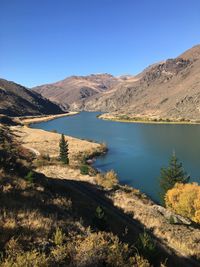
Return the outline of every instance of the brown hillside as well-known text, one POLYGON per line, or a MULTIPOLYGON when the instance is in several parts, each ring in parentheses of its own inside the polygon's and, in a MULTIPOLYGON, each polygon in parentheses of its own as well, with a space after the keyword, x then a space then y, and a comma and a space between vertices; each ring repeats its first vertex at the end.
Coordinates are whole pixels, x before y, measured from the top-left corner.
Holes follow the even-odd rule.
POLYGON ((85 109, 90 110, 98 110, 110 112, 117 111, 137 116, 153 116, 165 118, 181 118, 199 120, 200 118, 200 46, 195 46, 195 47, 187 51, 179 57, 174 59, 170 59, 158 64, 153 65, 135 78, 132 82, 131 78, 117 86, 114 91, 109 94, 102 94, 100 98, 93 99, 86 104, 85 109))
POLYGON ((78 102, 83 102, 87 99, 94 95, 104 92, 119 83, 119 79, 109 74, 93 74, 88 76, 72 76, 56 83, 43 85, 33 88, 33 90, 41 94, 52 101, 56 102, 68 109, 71 104, 78 102))
POLYGON ((56 114, 63 113, 62 109, 57 105, 44 98, 39 94, 35 92, 31 91, 20 85, 13 82, 2 79, 0 79, 0 113, 12 116, 32 115, 51 114, 56 114))

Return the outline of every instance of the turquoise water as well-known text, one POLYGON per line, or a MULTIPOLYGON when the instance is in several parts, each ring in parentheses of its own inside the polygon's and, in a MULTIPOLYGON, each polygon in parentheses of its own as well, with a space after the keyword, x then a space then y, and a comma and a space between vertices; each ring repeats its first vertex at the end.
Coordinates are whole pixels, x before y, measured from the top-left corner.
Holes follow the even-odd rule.
POLYGON ((160 168, 168 165, 168 161, 174 150, 177 156, 182 162, 186 171, 191 175, 193 181, 200 182, 200 125, 149 124, 131 123, 124 123, 109 121, 104 121, 96 118, 97 112, 83 112, 75 116, 63 117, 51 121, 34 124, 30 127, 48 130, 57 130, 58 132, 80 138, 89 139, 106 143, 109 149, 108 153, 104 156, 98 158, 95 163, 95 167, 103 171, 114 169, 117 173, 121 183, 131 185, 145 193, 159 203, 159 182, 158 178, 160 173, 160 168))

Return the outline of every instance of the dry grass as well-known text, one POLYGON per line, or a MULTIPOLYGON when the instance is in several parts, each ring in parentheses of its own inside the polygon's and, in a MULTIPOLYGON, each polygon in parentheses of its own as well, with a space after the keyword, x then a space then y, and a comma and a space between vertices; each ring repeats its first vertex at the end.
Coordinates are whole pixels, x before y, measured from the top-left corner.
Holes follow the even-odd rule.
POLYGON ((79 169, 77 168, 72 168, 68 166, 66 166, 55 164, 57 165, 42 166, 38 168, 37 169, 38 172, 42 173, 48 177, 53 177, 61 179, 67 179, 81 181, 86 181, 94 184, 95 182, 95 176, 85 175, 83 175, 81 174, 79 169))
POLYGON ((139 220, 144 226, 146 228, 153 231, 154 235, 162 240, 169 246, 182 254, 186 256, 193 256, 200 259, 200 229, 192 226, 185 225, 182 223, 178 224, 174 224, 170 223, 169 217, 168 213, 172 214, 169 216, 176 216, 176 215, 157 205, 156 205, 151 201, 144 197, 141 197, 141 194, 128 192, 128 193, 123 190, 118 190, 113 193, 111 197, 115 206, 123 209, 126 213, 131 214, 133 218, 139 220))
MULTIPOLYGON (((0 266, 5 267, 9 267, 13 266, 17 267, 28 266, 32 267, 81 266, 116 266, 123 267, 140 266, 149 267, 149 262, 136 254, 136 251, 131 249, 127 244, 120 242, 117 236, 110 233, 106 233, 86 227, 83 220, 77 214, 76 206, 79 202, 73 203, 67 190, 61 191, 52 184, 53 179, 46 180, 42 177, 36 182, 30 185, 29 183, 18 177, 6 177, 0 176, 0 182, 4 191, 0 192, 1 209, 0 216, 0 249, 3 253, 3 257, 0 266)), ((85 204, 85 209, 88 209, 88 205, 87 198, 83 197, 80 200, 81 210, 85 204), (86 202, 83 206, 84 200, 86 202)), ((90 212, 89 216, 93 216, 90 212)))
MULTIPOLYGON (((10 128, 19 136, 18 138, 21 142, 23 146, 32 151, 36 156, 43 155, 48 155, 52 158, 58 158, 59 152, 59 148, 60 134, 56 133, 48 132, 43 130, 37 129, 28 128, 27 126, 15 126, 10 128)), ((77 162, 77 157, 81 154, 92 154, 101 149, 101 145, 96 143, 91 142, 84 140, 82 140, 68 136, 65 137, 69 144, 69 157, 71 164, 77 162)))

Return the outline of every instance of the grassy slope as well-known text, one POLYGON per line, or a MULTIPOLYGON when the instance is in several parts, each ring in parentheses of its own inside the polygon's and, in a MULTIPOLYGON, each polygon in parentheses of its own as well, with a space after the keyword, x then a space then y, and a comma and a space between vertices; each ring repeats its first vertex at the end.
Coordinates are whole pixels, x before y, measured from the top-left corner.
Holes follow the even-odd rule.
MULTIPOLYGON (((108 266, 149 266, 147 262, 139 258, 136 249, 127 248, 125 243, 136 246, 139 234, 143 232, 145 226, 154 239, 160 231, 160 237, 164 237, 162 231, 178 233, 188 228, 187 236, 192 235, 197 239, 200 232, 193 232, 192 227, 173 225, 167 224, 167 220, 158 213, 153 214, 149 208, 152 204, 145 197, 141 199, 141 194, 131 189, 117 186, 115 190, 108 191, 93 185, 89 182, 66 180, 64 168, 69 171, 69 167, 59 166, 59 163, 43 160, 42 165, 46 164, 46 169, 51 169, 47 177, 39 173, 35 174, 33 180, 25 176, 31 168, 33 163, 29 151, 22 147, 14 141, 12 150, 16 150, 20 165, 7 168, 15 170, 11 173, 5 170, 6 162, 1 162, 1 195, 1 203, 0 248, 4 255, 2 266, 13 266, 12 263, 19 261, 18 266, 23 266, 22 262, 32 261, 33 266, 68 266, 102 266, 103 262, 108 266), (96 221, 95 212, 98 205, 104 206, 106 214, 104 223, 96 221), (59 169, 63 170, 62 180, 57 178, 59 169), (107 233, 101 232, 105 229, 107 233)), ((177 266, 183 263, 181 255, 174 256, 163 249, 159 248, 160 253, 152 260, 153 250, 149 255, 149 249, 141 249, 140 254, 150 259, 155 264, 169 256, 168 267, 176 262, 177 266)), ((192 240, 189 244, 191 252, 193 246, 193 256, 198 255, 198 245, 192 240)), ((173 235, 165 235, 167 244, 168 240, 173 235)), ((16 158, 11 158, 11 162, 15 162, 16 158)), ((185 266, 192 266, 188 263, 184 262, 185 266)), ((176 240, 182 240, 183 235, 176 240)), ((5 158, 10 158, 9 153, 5 158)), ((178 248, 181 243, 176 243, 178 248)))

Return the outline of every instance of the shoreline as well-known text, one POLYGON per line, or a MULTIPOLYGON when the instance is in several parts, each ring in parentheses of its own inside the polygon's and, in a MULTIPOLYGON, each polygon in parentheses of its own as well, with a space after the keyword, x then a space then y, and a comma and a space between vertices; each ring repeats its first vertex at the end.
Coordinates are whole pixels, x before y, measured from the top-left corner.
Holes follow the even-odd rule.
POLYGON ((170 121, 164 120, 158 121, 147 119, 142 120, 142 119, 123 119, 117 117, 109 116, 105 116, 106 112, 105 114, 99 115, 97 115, 97 118, 102 120, 109 121, 119 122, 124 123, 147 124, 161 124, 182 125, 199 125, 200 123, 200 122, 190 121, 170 121))
POLYGON ((31 124, 42 122, 44 122, 52 120, 63 117, 68 116, 73 116, 78 114, 80 112, 67 112, 69 113, 65 113, 53 115, 48 115, 34 116, 30 116, 18 117, 14 118, 18 120, 21 122, 25 125, 29 126, 31 124))

